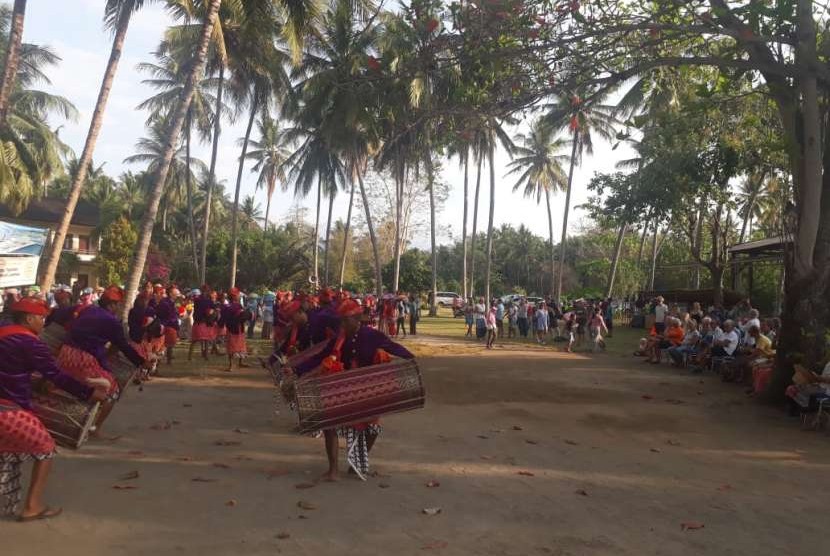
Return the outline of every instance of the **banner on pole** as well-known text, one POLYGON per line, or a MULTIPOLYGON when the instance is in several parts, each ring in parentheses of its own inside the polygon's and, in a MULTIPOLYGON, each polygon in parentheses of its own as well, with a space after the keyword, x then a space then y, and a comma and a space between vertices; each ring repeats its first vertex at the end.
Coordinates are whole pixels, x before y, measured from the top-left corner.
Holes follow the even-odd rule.
POLYGON ((0 288, 27 286, 37 283, 37 274, 40 258, 48 237, 49 229, 26 226, 0 221, 0 288))

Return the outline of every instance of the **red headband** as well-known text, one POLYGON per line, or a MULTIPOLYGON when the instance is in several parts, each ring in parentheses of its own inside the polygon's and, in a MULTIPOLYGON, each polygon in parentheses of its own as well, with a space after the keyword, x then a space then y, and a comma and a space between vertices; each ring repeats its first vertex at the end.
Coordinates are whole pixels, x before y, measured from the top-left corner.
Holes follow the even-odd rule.
POLYGON ((32 297, 25 297, 17 301, 11 305, 11 312, 19 312, 44 316, 49 313, 49 308, 46 302, 32 297))
POLYGON ((125 294, 123 289, 115 285, 110 285, 104 292, 101 297, 104 301, 119 302, 123 301, 125 294))
POLYGON ((341 302, 337 310, 339 316, 344 317, 350 317, 359 316, 363 314, 363 310, 361 306, 355 300, 348 299, 341 302))

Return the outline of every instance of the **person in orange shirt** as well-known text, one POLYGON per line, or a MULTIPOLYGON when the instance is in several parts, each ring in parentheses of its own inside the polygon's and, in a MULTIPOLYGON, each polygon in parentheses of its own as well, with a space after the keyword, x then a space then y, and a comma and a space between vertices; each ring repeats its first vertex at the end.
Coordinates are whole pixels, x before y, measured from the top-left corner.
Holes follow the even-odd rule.
POLYGON ((663 350, 681 345, 685 334, 682 327, 679 319, 675 318, 671 318, 667 320, 667 326, 664 332, 656 337, 657 342, 650 342, 650 348, 647 361, 654 364, 659 364, 661 360, 663 350))

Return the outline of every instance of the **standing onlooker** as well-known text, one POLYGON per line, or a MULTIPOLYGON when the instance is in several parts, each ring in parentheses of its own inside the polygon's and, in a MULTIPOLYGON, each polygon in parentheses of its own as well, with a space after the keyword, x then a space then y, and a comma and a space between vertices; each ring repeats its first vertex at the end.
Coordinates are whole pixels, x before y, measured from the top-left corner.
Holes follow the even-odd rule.
POLYGON ((519 302, 517 309, 517 323, 521 337, 526 339, 528 335, 528 305, 526 300, 523 296, 519 302))
POLYGON ((665 331, 666 325, 666 318, 668 314, 668 306, 664 303, 664 299, 662 296, 658 296, 655 301, 654 309, 655 319, 655 323, 654 325, 657 332, 660 336, 665 331))
POLYGON ((613 332, 613 313, 614 311, 612 298, 608 297, 603 307, 603 315, 608 332, 607 335, 608 338, 612 338, 613 332))
POLYGON ((404 337, 407 337, 406 324, 407 317, 409 313, 409 309, 406 296, 401 294, 397 299, 395 308, 396 322, 396 332, 395 337, 399 336, 402 332, 404 337))
POLYGON ((486 332, 486 306, 483 297, 480 297, 477 304, 475 306, 475 314, 474 312, 476 327, 476 335, 477 339, 483 339, 486 332))
POLYGON ((593 341, 593 350, 596 351, 601 349, 605 350, 605 343, 601 334, 604 332, 608 335, 609 330, 601 313, 599 310, 593 312, 590 321, 590 334, 593 341))
POLYGON ((576 320, 576 315, 573 311, 566 316, 565 323, 565 328, 568 339, 567 353, 571 353, 572 352, 575 341, 576 328, 579 326, 576 320))
POLYGON ((254 292, 247 296, 245 306, 246 310, 250 313, 251 317, 248 323, 247 334, 248 339, 254 339, 254 329, 259 316, 259 296, 254 292))
POLYGON ((508 338, 515 338, 516 336, 518 308, 515 303, 511 301, 508 305, 507 311, 508 325, 508 338))
POLYGON ((417 335, 417 323, 419 319, 420 305, 419 296, 415 296, 414 294, 410 294, 409 299, 409 323, 410 329, 409 333, 412 335, 417 335))
POLYGON ((276 301, 276 297, 272 292, 268 291, 263 295, 262 314, 262 324, 261 339, 271 339, 274 319, 274 306, 276 301))
POLYGON ((502 338, 504 334, 504 325, 503 323, 505 315, 505 307, 502 300, 498 299, 496 306, 496 320, 497 334, 498 338, 502 338))
POLYGON ((472 298, 468 298, 465 304, 463 309, 464 311, 465 323, 467 327, 465 337, 470 337, 473 335, 474 315, 475 310, 474 307, 474 303, 472 298))
POLYGON ((486 348, 491 349, 496 338, 497 332, 497 308, 495 304, 492 304, 490 308, 487 312, 485 320, 486 320, 485 324, 487 332, 486 343, 486 348))
POLYGON ((545 344, 545 337, 548 331, 549 324, 548 323, 548 314, 544 302, 541 302, 535 313, 535 326, 537 338, 537 342, 541 344, 545 344))

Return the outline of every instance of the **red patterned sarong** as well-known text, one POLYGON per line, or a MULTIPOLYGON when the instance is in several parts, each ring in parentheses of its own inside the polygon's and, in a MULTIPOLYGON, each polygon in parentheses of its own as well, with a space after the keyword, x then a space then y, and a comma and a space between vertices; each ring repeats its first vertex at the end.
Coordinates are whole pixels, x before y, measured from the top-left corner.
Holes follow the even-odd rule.
POLYGON ((241 358, 247 356, 247 347, 245 333, 240 333, 238 334, 228 334, 226 342, 227 350, 229 355, 233 355, 241 358))
POLYGON ((171 327, 165 327, 164 334, 164 347, 170 348, 175 347, 178 339, 178 331, 171 327))
POLYGON ((42 456, 51 455, 55 450, 55 443, 53 438, 38 418, 30 411, 24 410, 12 402, 0 398, 0 453, 20 453, 35 456, 42 456))
POLYGON ((88 353, 82 350, 64 343, 57 357, 58 366, 65 372, 80 382, 86 385, 86 379, 91 378, 101 378, 106 379, 109 383, 107 390, 108 395, 115 396, 118 392, 118 386, 112 374, 101 366, 95 357, 88 353))
POLYGON ((147 347, 146 342, 142 341, 140 344, 131 340, 128 340, 128 342, 134 350, 146 360, 148 359, 148 351, 147 347))
POLYGON ((205 323, 194 323, 191 334, 191 341, 195 342, 198 341, 212 341, 216 339, 216 327, 205 323))

